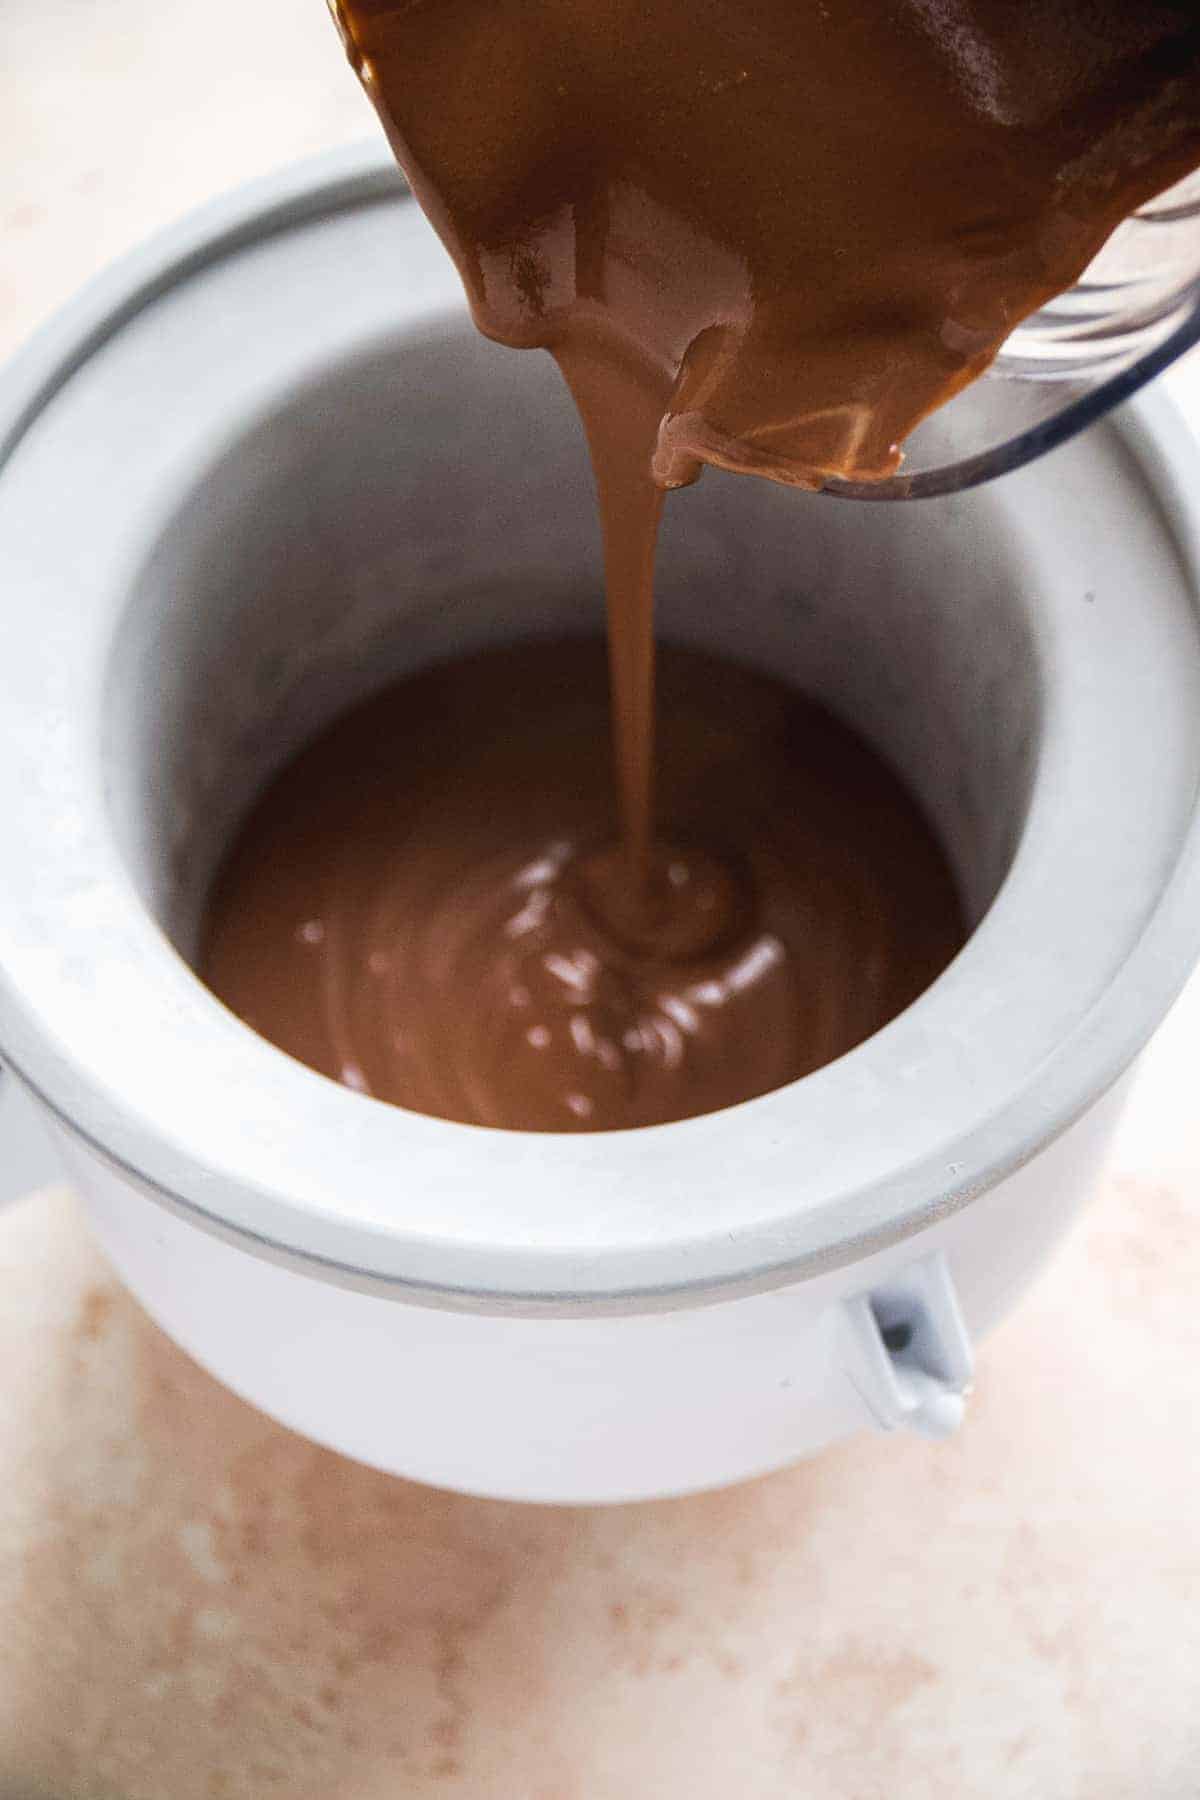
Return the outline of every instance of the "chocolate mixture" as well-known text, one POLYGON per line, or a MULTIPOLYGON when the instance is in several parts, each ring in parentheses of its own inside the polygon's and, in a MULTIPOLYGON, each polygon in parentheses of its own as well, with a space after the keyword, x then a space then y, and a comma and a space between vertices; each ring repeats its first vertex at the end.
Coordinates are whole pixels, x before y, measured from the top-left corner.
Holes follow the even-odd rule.
POLYGON ((814 487, 832 474, 867 479, 895 470, 901 442, 922 418, 983 370, 1019 319, 1076 279, 1123 216, 1200 162, 1200 16, 1194 0, 334 0, 346 43, 417 195, 457 262, 479 328, 507 344, 551 348, 577 392, 605 481, 638 441, 637 473, 676 487, 708 461, 814 487))
POLYGON ((955 889, 938 845, 911 799, 875 753, 825 712, 769 678, 666 645, 661 653, 657 785, 665 832, 654 853, 666 902, 649 914, 631 905, 615 831, 605 654, 599 639, 496 649, 419 674, 352 711, 315 742, 270 787, 244 829, 214 893, 206 976, 228 1005, 294 1056, 360 1090, 450 1119, 533 1130, 638 1126, 710 1111, 783 1085, 850 1049, 910 1003, 941 970, 964 938, 955 889))
MULTIPOLYGON (((1126 213, 1200 162, 1200 19, 1191 0, 420 0, 339 0, 341 31, 418 196, 457 261, 479 328, 507 344, 551 349, 573 391, 589 437, 604 529, 619 820, 605 840, 606 790, 581 774, 606 734, 601 715, 568 742, 543 696, 496 759, 481 736, 469 774, 434 733, 475 801, 456 810, 439 764, 375 712, 395 788, 351 841, 332 835, 356 781, 347 746, 370 747, 352 725, 300 763, 315 784, 332 757, 344 795, 304 809, 286 782, 276 797, 341 869, 325 911, 301 907, 322 977, 291 992, 293 949, 278 951, 279 988, 243 965, 269 949, 247 907, 292 933, 301 880, 289 849, 267 858, 274 876, 224 880, 208 972, 219 992, 278 1043, 364 1089, 457 1118, 540 1128, 643 1123, 723 1106, 803 1073, 883 1023, 947 961, 961 934, 944 867, 879 765, 866 781, 861 747, 792 701, 788 731, 760 737, 753 707, 788 711, 777 690, 695 664, 693 706, 725 711, 728 759, 745 781, 739 803, 709 804, 704 731, 665 714, 663 730, 693 735, 656 759, 652 573, 663 491, 692 481, 705 461, 810 487, 892 473, 912 427, 985 368, 1017 321, 1076 278, 1126 213), (822 850, 839 781, 877 825, 883 792, 910 823, 905 833, 848 830, 822 850), (642 1028, 666 1017, 688 1055, 671 1068, 642 1028), (756 973, 706 1013, 685 997, 697 983, 714 992, 747 965, 756 973), (810 877, 854 843, 858 873, 823 884, 810 877), (536 1055, 561 1037, 556 1010, 568 997, 566 1061, 536 1055), (539 897, 532 937, 511 904, 524 891, 539 897), (700 786, 669 786, 672 753, 700 786), (912 916, 916 893, 941 895, 927 919, 912 916), (554 814, 578 785, 592 809, 554 814), (408 774, 388 760, 403 735, 408 774), (310 1018, 299 992, 323 994, 310 1018), (775 796, 769 825, 756 801, 775 796)), ((459 677, 483 717, 502 703, 481 663, 459 677)), ((282 845, 268 804, 250 830, 282 845)))

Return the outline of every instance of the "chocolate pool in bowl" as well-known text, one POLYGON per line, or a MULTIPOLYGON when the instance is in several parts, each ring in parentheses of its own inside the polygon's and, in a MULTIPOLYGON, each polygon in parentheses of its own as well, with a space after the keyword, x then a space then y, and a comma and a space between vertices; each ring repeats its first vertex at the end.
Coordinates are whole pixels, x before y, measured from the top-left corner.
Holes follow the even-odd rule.
POLYGON ((545 1499, 621 1498, 700 1487, 777 1465, 857 1428, 951 1424, 970 1376, 970 1343, 1008 1311, 1081 1202, 1133 1061, 1192 967, 1200 935, 1195 809, 1200 773, 1200 644, 1191 441, 1157 400, 988 490, 902 509, 837 504, 718 474, 669 509, 661 552, 660 619, 666 640, 767 673, 859 734, 901 779, 948 856, 970 936, 948 968, 892 1022, 818 1072, 751 1101, 677 1124, 593 1133, 508 1132, 431 1118, 348 1091, 268 1044, 218 1002, 195 974, 203 909, 222 855, 257 797, 307 741, 388 683, 488 647, 595 632, 603 622, 593 501, 576 422, 552 366, 478 340, 443 252, 381 157, 355 154, 297 170, 206 210, 90 292, 7 372, 0 387, 0 580, 12 600, 0 682, 0 799, 14 879, 0 887, 0 1052, 50 1116, 97 1229, 126 1280, 166 1329, 220 1378, 293 1427, 381 1467, 471 1490, 545 1499))
POLYGON ((254 806, 223 865, 210 903, 199 972, 234 1011, 281 1048, 359 1092, 460 1122, 530 1130, 613 1129, 667 1123, 757 1097, 833 1061, 901 1013, 951 961, 965 935, 953 877, 923 815, 875 750, 812 701, 764 675, 675 646, 659 646, 654 767, 660 826, 648 892, 633 886, 616 819, 605 646, 599 637, 500 646, 408 676, 350 711, 299 754, 254 806))

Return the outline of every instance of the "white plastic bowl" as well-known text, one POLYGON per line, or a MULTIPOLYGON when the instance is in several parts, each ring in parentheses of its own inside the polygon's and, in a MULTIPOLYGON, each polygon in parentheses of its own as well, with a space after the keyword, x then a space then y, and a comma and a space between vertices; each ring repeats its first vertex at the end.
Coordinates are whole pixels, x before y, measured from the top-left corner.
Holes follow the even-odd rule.
POLYGON ((0 384, 0 587, 9 608, 0 676, 0 799, 11 877, 0 892, 0 1053, 49 1112, 101 1236, 134 1291, 184 1347, 250 1400, 310 1436, 393 1471, 470 1490, 538 1499, 615 1499, 696 1488, 774 1466, 867 1423, 945 1429, 957 1419, 975 1337, 1007 1310, 1080 1204, 1131 1066, 1200 951, 1196 802, 1200 762, 1199 585, 1190 442, 1158 399, 989 489, 899 508, 828 501, 715 474, 671 503, 662 560, 662 630, 768 667, 817 694, 874 740, 920 794, 955 863, 976 929, 950 970, 899 1020, 818 1075, 723 1114, 640 1132, 542 1137, 456 1126, 369 1101, 293 1063, 225 1012, 187 966, 213 862, 256 789, 312 731, 361 694, 424 662, 497 638, 599 624, 597 527, 578 427, 548 359, 489 346, 469 326, 453 269, 380 153, 357 153, 301 168, 214 205, 103 279, 29 348, 0 384))

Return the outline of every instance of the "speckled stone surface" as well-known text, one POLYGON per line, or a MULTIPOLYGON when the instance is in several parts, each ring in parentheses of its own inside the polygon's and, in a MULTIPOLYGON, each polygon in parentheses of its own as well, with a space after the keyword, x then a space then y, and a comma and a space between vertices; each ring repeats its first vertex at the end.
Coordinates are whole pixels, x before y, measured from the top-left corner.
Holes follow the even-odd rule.
MULTIPOLYGON (((865 1439, 770 1480, 699 1499, 608 1511, 525 1509, 456 1498, 387 1479, 303 1443, 226 1394, 163 1338, 112 1280, 68 1194, 46 1192, 0 1214, 0 1800, 379 1800, 438 1795, 455 1800, 1196 1800, 1200 1793, 1200 1129, 1195 1107, 1200 991, 1194 984, 1150 1054, 1105 1182, 1083 1224, 1022 1311, 987 1345, 965 1431, 950 1444, 865 1439)), ((361 99, 340 62, 320 0, 45 0, 0 6, 0 354, 102 262, 219 187, 370 128, 361 99)), ((1200 366, 1176 374, 1176 391, 1200 403, 1200 366)))

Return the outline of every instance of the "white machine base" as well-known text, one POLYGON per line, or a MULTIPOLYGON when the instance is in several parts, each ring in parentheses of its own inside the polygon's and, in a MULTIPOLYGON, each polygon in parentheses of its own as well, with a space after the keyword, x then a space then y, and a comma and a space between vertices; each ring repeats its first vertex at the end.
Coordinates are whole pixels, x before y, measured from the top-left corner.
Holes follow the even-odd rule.
POLYGON ((786 1465, 860 1429, 911 1429, 938 1436, 958 1424, 971 1375, 970 1345, 1002 1318, 1047 1259, 1089 1191, 1128 1089, 1129 1076, 1051 1147, 965 1210, 885 1253, 800 1284, 729 1301, 642 1315, 555 1319, 449 1311, 352 1290, 247 1252, 150 1201, 60 1128, 56 1135, 100 1239, 125 1282, 168 1334, 224 1384, 288 1427, 348 1456, 402 1476, 474 1494, 538 1502, 593 1503, 664 1497, 729 1483, 786 1465))

